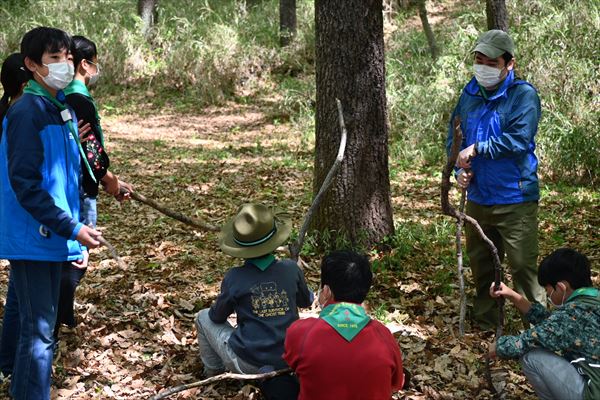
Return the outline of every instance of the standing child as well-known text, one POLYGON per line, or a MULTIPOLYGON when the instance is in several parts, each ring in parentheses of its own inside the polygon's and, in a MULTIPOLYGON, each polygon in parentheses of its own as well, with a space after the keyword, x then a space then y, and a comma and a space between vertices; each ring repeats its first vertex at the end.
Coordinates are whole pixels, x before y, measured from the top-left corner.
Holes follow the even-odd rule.
POLYGON ((2 68, 0 74, 0 79, 3 89, 3 95, 0 99, 0 138, 2 134, 2 129, 1 124, 9 108, 22 94, 24 88, 29 79, 29 74, 26 69, 24 64, 23 57, 20 53, 13 53, 6 58, 2 65, 2 68))
POLYGON ((4 121, 4 132, 0 141, 0 258, 8 259, 11 267, 5 309, 2 338, 0 344, 0 367, 5 375, 12 374, 10 393, 16 400, 27 399, 46 400, 50 398, 51 375, 53 355, 53 332, 55 324, 62 266, 83 258, 81 245, 97 248, 99 232, 79 222, 79 158, 78 133, 72 112, 65 104, 63 90, 73 78, 73 67, 70 36, 56 28, 38 27, 25 34, 21 43, 21 53, 31 78, 19 100, 9 110, 4 121))
POLYGON ((381 323, 369 318, 361 304, 365 299, 372 283, 372 274, 368 258, 353 252, 343 251, 336 251, 325 257, 321 265, 321 287, 318 301, 322 308, 319 318, 309 318, 294 322, 286 334, 284 358, 296 373, 300 381, 300 391, 299 400, 361 399, 378 400, 389 400, 393 391, 402 388, 405 380, 400 349, 391 332, 381 323))
POLYGON ((583 255, 572 249, 563 248, 555 251, 543 260, 538 271, 538 282, 546 291, 549 301, 557 308, 551 314, 539 303, 530 303, 525 297, 502 283, 497 291, 491 285, 489 293, 494 298, 502 296, 512 302, 534 327, 525 331, 517 336, 500 336, 496 344, 490 344, 490 356, 504 358, 520 358, 524 373, 538 396, 543 400, 558 399, 588 400, 600 399, 600 291, 592 286, 589 260, 583 255))
MULTIPOLYGON (((95 228, 97 221, 97 198, 99 185, 101 182, 108 193, 118 197, 122 186, 129 192, 133 191, 131 185, 121 181, 109 169, 109 158, 104 146, 104 137, 96 104, 88 90, 88 86, 94 85, 100 75, 100 68, 98 63, 96 46, 93 42, 82 36, 73 36, 73 43, 72 50, 75 73, 74 79, 65 89, 66 101, 74 110, 78 120, 89 124, 91 129, 87 135, 82 135, 82 141, 83 153, 87 156, 81 158, 82 181, 80 189, 81 220, 84 224, 95 228)), ((75 291, 87 268, 87 258, 82 264, 63 265, 58 313, 58 322, 55 329, 55 337, 61 325, 75 326, 74 305, 74 297, 75 291)))
POLYGON ((245 259, 244 264, 228 271, 221 284, 221 292, 212 306, 199 312, 195 319, 201 356, 206 375, 211 376, 227 370, 248 374, 258 373, 262 369, 278 369, 287 367, 283 357, 285 331, 298 317, 298 307, 309 307, 312 303, 313 297, 306 285, 302 271, 293 260, 277 260, 271 253, 288 238, 291 228, 289 219, 283 214, 276 214, 261 204, 245 204, 240 207, 236 216, 221 229, 220 246, 223 252, 231 256, 245 259), (235 311, 237 315, 237 328, 232 327, 226 320, 235 311))

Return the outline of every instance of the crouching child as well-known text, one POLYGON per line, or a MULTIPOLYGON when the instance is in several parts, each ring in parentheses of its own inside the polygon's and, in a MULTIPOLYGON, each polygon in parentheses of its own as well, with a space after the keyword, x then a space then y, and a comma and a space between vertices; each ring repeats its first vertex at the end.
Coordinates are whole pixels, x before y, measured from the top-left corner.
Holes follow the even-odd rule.
POLYGON ((555 308, 553 312, 549 312, 539 303, 531 303, 521 295, 502 283, 499 289, 490 288, 490 295, 495 298, 502 296, 511 301, 534 326, 517 336, 500 336, 496 344, 491 344, 489 353, 490 357, 509 358, 520 358, 523 371, 539 398, 544 399, 600 399, 600 291, 592 286, 589 259, 575 250, 563 248, 555 251, 543 260, 538 271, 538 282, 546 291, 548 299, 555 308))
POLYGON ((244 259, 243 265, 229 270, 222 281, 220 293, 212 307, 199 311, 195 320, 201 357, 206 376, 212 376, 228 370, 236 373, 253 374, 287 367, 283 357, 285 331, 298 317, 298 307, 307 307, 312 304, 313 294, 307 287, 303 273, 293 260, 277 260, 273 254, 274 250, 288 238, 291 228, 289 217, 285 214, 275 213, 264 205, 254 204, 245 204, 240 207, 236 216, 222 228, 219 241, 222 251, 231 256, 244 259), (234 311, 237 315, 237 327, 233 327, 227 319, 234 311))
POLYGON ((368 258, 352 252, 336 251, 325 257, 321 265, 321 285, 318 300, 322 309, 319 318, 309 318, 294 322, 287 332, 286 337, 284 358, 296 373, 300 381, 299 400, 340 399, 355 399, 386 400, 390 399, 392 392, 403 387, 404 377, 401 353, 398 345, 390 331, 381 323, 368 317, 361 304, 365 299, 372 283, 372 273, 368 258))

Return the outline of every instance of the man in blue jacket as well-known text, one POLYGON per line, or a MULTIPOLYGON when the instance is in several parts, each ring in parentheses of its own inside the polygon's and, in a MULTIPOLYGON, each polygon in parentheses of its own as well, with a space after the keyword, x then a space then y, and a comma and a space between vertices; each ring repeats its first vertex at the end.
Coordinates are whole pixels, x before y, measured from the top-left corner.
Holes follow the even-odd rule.
POLYGON ((4 375, 11 375, 10 395, 16 399, 49 399, 53 353, 53 331, 56 319, 62 263, 82 260, 82 246, 97 247, 100 233, 79 222, 79 201, 80 149, 74 113, 64 104, 65 98, 62 89, 73 79, 73 61, 70 53, 71 39, 64 31, 39 26, 23 36, 21 47, 25 65, 31 76, 22 96, 9 110, 3 123, 4 133, 0 141, 0 257, 10 260, 10 273, 0 350, 0 369, 4 375))
MULTIPOLYGON (((545 304, 545 292, 537 283, 538 229, 538 210, 539 190, 534 138, 537 132, 541 111, 540 102, 536 89, 530 84, 515 77, 514 43, 508 34, 499 30, 492 30, 484 33, 478 38, 474 50, 474 76, 463 90, 458 103, 452 115, 447 143, 447 149, 451 146, 454 118, 460 118, 464 138, 457 161, 457 183, 468 190, 466 213, 477 220, 488 237, 495 243, 501 258, 507 257, 516 291, 524 295, 529 300, 545 304)), ((489 295, 489 287, 494 278, 492 257, 486 245, 471 226, 466 226, 467 250, 476 290, 472 316, 475 322, 483 329, 493 328, 498 321, 496 303, 489 295)))

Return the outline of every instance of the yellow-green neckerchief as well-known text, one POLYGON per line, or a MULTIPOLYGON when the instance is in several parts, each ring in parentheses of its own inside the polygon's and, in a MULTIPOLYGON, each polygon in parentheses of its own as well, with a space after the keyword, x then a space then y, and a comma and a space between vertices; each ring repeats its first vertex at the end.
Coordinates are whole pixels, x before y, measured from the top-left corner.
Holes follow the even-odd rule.
POLYGON ((75 128, 72 117, 66 105, 62 103, 48 92, 47 90, 34 80, 30 80, 24 90, 24 93, 27 93, 47 98, 51 102, 61 111, 61 116, 64 122, 67 122, 69 128, 72 135, 78 146, 81 157, 92 179, 97 183, 82 147, 79 137, 78 132, 75 128), (68 118, 62 113, 66 110, 69 113, 68 118))

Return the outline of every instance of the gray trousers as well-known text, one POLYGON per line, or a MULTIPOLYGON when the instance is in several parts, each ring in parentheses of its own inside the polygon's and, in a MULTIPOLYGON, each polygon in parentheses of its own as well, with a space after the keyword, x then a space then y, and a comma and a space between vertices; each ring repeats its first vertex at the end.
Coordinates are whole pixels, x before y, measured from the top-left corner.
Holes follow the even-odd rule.
POLYGON ((215 323, 209 318, 208 309, 203 309, 196 315, 195 322, 201 359, 204 365, 206 375, 214 375, 227 370, 237 373, 251 374, 255 374, 259 373, 259 367, 249 364, 237 356, 231 348, 228 343, 229 338, 235 329, 227 322, 220 324, 215 323))
POLYGON ((529 382, 533 387, 538 397, 543 400, 582 400, 585 386, 584 377, 579 374, 574 366, 564 358, 559 356, 552 352, 542 349, 534 349, 522 356, 521 361, 523 371, 529 382))

